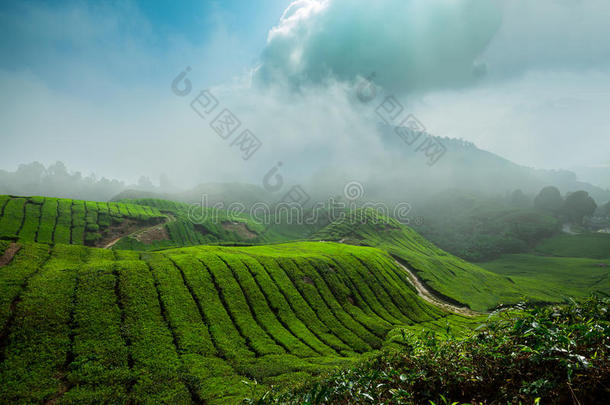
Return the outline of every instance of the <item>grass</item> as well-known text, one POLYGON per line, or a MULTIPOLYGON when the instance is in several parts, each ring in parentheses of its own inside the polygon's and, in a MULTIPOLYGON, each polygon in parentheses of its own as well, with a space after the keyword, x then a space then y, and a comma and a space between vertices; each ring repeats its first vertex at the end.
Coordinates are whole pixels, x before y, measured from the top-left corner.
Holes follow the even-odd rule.
POLYGON ((76 200, 41 197, 22 197, 0 196, 0 238, 52 244, 56 243, 85 245, 92 245, 102 238, 103 234, 111 231, 111 225, 120 223, 125 219, 139 222, 144 226, 152 221, 159 221, 165 217, 158 209, 130 204, 88 202, 76 200))
MULTIPOLYGON (((447 313, 419 298, 407 275, 394 259, 404 262, 438 294, 481 310, 527 298, 534 301, 557 302, 569 296, 582 297, 592 291, 610 295, 608 268, 600 267, 601 259, 553 258, 528 255, 508 256, 479 268, 438 249, 409 228, 363 210, 320 231, 312 241, 246 246, 241 235, 213 223, 204 231, 188 221, 188 206, 161 200, 107 203, 38 197, 26 198, 0 196, 0 252, 16 239, 22 246, 11 262, 0 269, 0 399, 13 403, 236 403, 247 397, 254 398, 277 384, 311 380, 322 373, 332 373, 405 344, 405 336, 427 330, 445 338, 466 333, 484 320, 447 313), (82 246, 127 220, 145 227, 167 214, 177 219, 166 226, 171 238, 161 251, 105 250, 82 246), (222 246, 225 241, 241 241, 242 246, 222 246), (189 246, 209 242, 217 245, 189 246)), ((277 241, 277 235, 264 232, 248 218, 235 219, 257 236, 251 243, 277 241)), ((119 246, 140 247, 130 238, 123 238, 119 246)), ((153 243, 144 250, 160 246, 153 243)))
POLYGON ((595 233, 593 234, 569 235, 561 235, 550 238, 543 241, 536 246, 535 252, 549 256, 568 257, 576 257, 598 259, 610 259, 610 234, 595 233))
POLYGON ((605 295, 610 295, 610 259, 603 260, 579 258, 568 258, 550 257, 527 254, 515 254, 513 255, 505 255, 499 259, 481 264, 481 266, 497 274, 508 278, 521 288, 524 298, 533 298, 545 302, 562 302, 568 297, 585 297, 593 291, 605 295))
POLYGON ((414 328, 417 322, 442 322, 447 314, 419 300, 406 281, 398 275, 401 271, 387 254, 377 249, 329 243, 303 242, 269 246, 235 247, 205 246, 180 248, 156 253, 105 250, 73 245, 23 242, 23 246, 10 264, 0 270, 1 308, 3 337, 0 341, 0 395, 13 403, 40 403, 50 401, 61 403, 158 403, 237 402, 254 392, 259 393, 273 384, 303 379, 349 365, 385 346, 393 344, 391 332, 396 328, 414 328))

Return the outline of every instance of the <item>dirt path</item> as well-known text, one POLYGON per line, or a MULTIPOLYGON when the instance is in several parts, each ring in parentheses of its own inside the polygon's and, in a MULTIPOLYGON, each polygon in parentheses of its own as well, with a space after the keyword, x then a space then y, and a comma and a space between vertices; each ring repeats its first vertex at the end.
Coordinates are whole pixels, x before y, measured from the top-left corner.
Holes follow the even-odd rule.
POLYGON ((9 245, 2 256, 0 256, 0 267, 2 267, 10 263, 17 252, 21 249, 21 245, 17 243, 10 243, 9 245))
POLYGON ((480 314, 466 307, 459 307, 444 301, 437 297, 426 288, 425 286, 411 270, 399 262, 395 260, 395 263, 406 272, 409 279, 416 289, 419 296, 424 300, 434 305, 443 309, 460 315, 471 316, 481 315, 480 314))
POLYGON ((131 233, 126 235, 120 236, 112 240, 102 247, 105 249, 109 249, 114 246, 117 242, 123 238, 131 236, 136 236, 141 235, 146 232, 153 231, 160 229, 167 224, 176 221, 176 218, 169 214, 167 214, 164 222, 162 223, 147 227, 141 228, 131 233))

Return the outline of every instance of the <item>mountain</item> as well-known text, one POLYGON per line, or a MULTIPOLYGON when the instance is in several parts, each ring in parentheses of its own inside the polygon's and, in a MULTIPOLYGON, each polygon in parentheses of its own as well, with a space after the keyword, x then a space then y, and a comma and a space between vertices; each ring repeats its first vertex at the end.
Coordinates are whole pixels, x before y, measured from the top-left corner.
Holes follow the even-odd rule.
POLYGON ((355 210, 323 227, 308 241, 248 246, 243 236, 251 234, 264 244, 266 235, 249 217, 231 219, 229 212, 219 212, 220 223, 202 221, 203 228, 188 228, 184 203, 159 200, 140 200, 112 203, 47 198, 0 196, 0 396, 6 403, 207 403, 212 404, 243 403, 244 398, 259 397, 272 386, 310 381, 314 376, 357 364, 383 349, 396 347, 398 337, 424 330, 440 333, 463 333, 488 318, 461 306, 484 310, 525 297, 542 302, 562 300, 547 290, 544 284, 528 285, 525 278, 514 279, 484 270, 440 250, 408 227, 370 210, 355 210), (102 249, 83 245, 111 236, 116 239, 102 249), (237 246, 191 245, 208 241, 230 242, 237 246), (165 232, 168 244, 152 240, 165 232), (156 251, 141 249, 147 244, 156 251))
POLYGON ((536 195, 544 186, 555 185, 563 194, 580 190, 586 191, 600 204, 610 200, 610 190, 601 188, 579 180, 573 172, 562 170, 545 170, 521 166, 495 154, 476 147, 473 143, 458 139, 435 137, 430 138, 444 147, 446 151, 441 155, 432 155, 434 159, 427 157, 424 150, 419 150, 420 143, 408 144, 391 128, 386 126, 380 128, 382 147, 385 151, 378 156, 373 156, 364 169, 355 161, 353 166, 343 168, 332 166, 319 169, 308 184, 308 189, 315 190, 314 197, 325 200, 342 192, 346 183, 354 180, 364 185, 364 198, 374 201, 388 203, 407 202, 413 205, 426 204, 426 200, 438 193, 452 189, 456 189, 483 194, 490 196, 504 195, 519 189, 530 195, 536 195))
POLYGON ((241 403, 246 396, 259 395, 274 384, 309 380, 313 376, 355 363, 389 343, 385 340, 393 329, 408 329, 424 323, 434 329, 449 324, 460 327, 473 321, 422 300, 403 269, 385 252, 375 248, 323 242, 305 242, 245 247, 196 246, 150 252, 87 247, 77 230, 92 228, 94 211, 100 221, 100 208, 119 221, 140 221, 140 227, 150 228, 146 215, 157 218, 159 209, 122 203, 99 203, 36 198, 13 198, 2 195, 0 223, 0 245, 0 398, 9 403, 241 403), (53 202, 58 215, 55 220, 44 218, 53 202), (45 243, 32 242, 50 231, 51 239, 41 238, 45 243), (54 237, 65 233, 64 240, 54 237))
POLYGON ((610 166, 584 167, 577 167, 571 169, 576 174, 578 178, 582 180, 595 185, 606 190, 610 190, 610 166))

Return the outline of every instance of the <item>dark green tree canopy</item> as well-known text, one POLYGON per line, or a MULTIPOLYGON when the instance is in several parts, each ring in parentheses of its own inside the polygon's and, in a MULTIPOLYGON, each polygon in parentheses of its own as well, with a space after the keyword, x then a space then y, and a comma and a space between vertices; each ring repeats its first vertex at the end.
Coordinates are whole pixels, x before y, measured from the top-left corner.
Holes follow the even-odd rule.
POLYGON ((529 206, 531 207, 531 199, 529 199, 521 189, 518 189, 513 191, 510 197, 510 202, 512 206, 520 208, 525 208, 529 206))
POLYGON ((541 190, 539 194, 535 198, 534 203, 537 208, 557 213, 560 211, 563 204, 563 199, 560 192, 556 187, 552 186, 547 186, 541 190))
POLYGON ((597 208, 597 205, 593 198, 585 191, 578 191, 567 195, 563 208, 564 213, 574 222, 581 223, 584 217, 592 215, 597 208))

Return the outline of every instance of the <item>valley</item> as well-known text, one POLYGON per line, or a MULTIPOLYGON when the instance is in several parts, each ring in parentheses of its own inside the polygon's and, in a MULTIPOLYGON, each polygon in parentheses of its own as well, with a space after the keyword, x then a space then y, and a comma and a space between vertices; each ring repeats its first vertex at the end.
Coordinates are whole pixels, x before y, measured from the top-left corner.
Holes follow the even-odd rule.
POLYGON ((273 228, 263 235, 263 227, 245 215, 234 219, 227 213, 196 226, 188 221, 187 205, 160 200, 133 200, 111 203, 29 197, 1 196, 0 339, 1 397, 17 403, 54 403, 125 402, 226 403, 262 395, 273 386, 292 385, 357 363, 395 347, 398 335, 424 331, 462 334, 486 321, 489 312, 502 305, 514 305, 524 300, 539 303, 563 302, 567 297, 586 297, 591 293, 610 294, 607 264, 601 259, 508 255, 491 262, 474 265, 440 250, 408 227, 370 210, 349 211, 344 218, 322 227, 305 241, 284 240, 273 228), (224 224, 240 224, 249 230, 247 234, 224 224), (163 239, 141 237, 150 233, 163 234, 163 239))

